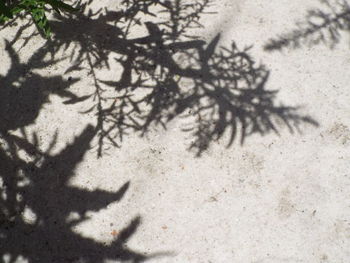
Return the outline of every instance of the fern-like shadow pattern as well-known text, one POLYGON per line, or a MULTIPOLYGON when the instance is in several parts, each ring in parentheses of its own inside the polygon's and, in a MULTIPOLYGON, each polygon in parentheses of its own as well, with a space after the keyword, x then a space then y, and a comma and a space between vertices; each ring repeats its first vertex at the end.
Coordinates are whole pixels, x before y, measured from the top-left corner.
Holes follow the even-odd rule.
MULTIPOLYGON (((5 43, 12 65, 5 76, 0 75, 0 176, 1 180, 0 197, 0 262, 15 262, 22 259, 32 262, 103 262, 110 260, 125 262, 143 262, 150 258, 169 255, 165 253, 147 254, 130 249, 125 245, 141 223, 141 217, 136 217, 119 234, 111 244, 107 245, 82 236, 73 231, 74 226, 87 220, 86 214, 90 211, 98 211, 113 202, 121 201, 129 186, 128 182, 121 186, 118 192, 90 191, 71 186, 68 181, 74 176, 77 166, 91 147, 92 140, 97 139, 97 152, 100 157, 110 144, 119 147, 126 135, 133 133, 144 135, 157 126, 166 129, 172 120, 185 117, 186 123, 182 130, 190 135, 191 141, 189 147, 198 157, 210 147, 211 143, 227 136, 227 146, 231 145, 237 138, 242 144, 248 136, 256 133, 265 134, 271 132, 278 133, 283 124, 292 132, 302 129, 304 124, 318 125, 310 116, 301 115, 298 108, 276 103, 278 91, 267 90, 267 84, 270 72, 265 66, 257 64, 249 54, 249 48, 239 48, 234 41, 230 46, 220 47, 220 33, 207 42, 193 33, 201 26, 200 17, 206 14, 213 2, 208 0, 176 0, 172 1, 138 0, 122 0, 116 9, 92 11, 92 1, 75 1, 74 6, 79 6, 81 11, 74 15, 57 15, 50 20, 54 37, 35 52, 26 63, 21 62, 15 47, 21 40, 23 49, 32 44, 33 34, 29 37, 23 37, 33 26, 29 23, 19 28, 14 38, 5 43), (65 99, 64 105, 89 102, 90 106, 82 114, 95 113, 97 126, 80 127, 81 133, 58 153, 53 154, 53 150, 58 141, 59 131, 52 135, 52 141, 46 150, 41 150, 37 133, 28 134, 28 126, 34 124, 42 109, 52 93, 65 99), (79 84, 81 80, 77 78, 68 79, 58 75, 43 76, 38 72, 50 65, 58 65, 67 59, 71 62, 65 73, 86 72, 93 82, 93 94, 77 95, 71 91, 70 86, 79 84), (122 70, 112 79, 101 79, 98 74, 101 69, 115 70, 109 63, 114 58, 122 70), (135 36, 135 30, 143 31, 144 35, 135 36), (30 221, 25 213, 33 214, 30 221), (63 52, 67 58, 57 57, 63 52), (72 213, 77 216, 73 219, 69 218, 72 213)), ((15 26, 12 22, 4 26, 15 26)), ((26 18, 21 15, 18 20, 26 18)))
POLYGON ((283 123, 292 132, 300 129, 302 124, 318 125, 310 116, 298 114, 298 107, 289 107, 276 102, 277 91, 267 90, 266 85, 270 72, 266 67, 257 64, 249 54, 249 48, 240 49, 234 41, 230 47, 219 47, 220 33, 208 42, 202 40, 193 32, 201 26, 200 17, 205 14, 212 2, 208 0, 194 1, 183 1, 123 0, 116 11, 107 10, 91 11, 89 5, 92 1, 84 2, 78 1, 76 5, 81 7, 82 12, 73 17, 58 16, 51 22, 54 38, 46 48, 47 52, 51 52, 53 59, 59 50, 64 50, 70 57, 72 66, 67 69, 66 74, 87 69, 94 83, 95 93, 66 103, 75 103, 89 99, 94 103, 84 113, 96 112, 98 132, 98 156, 102 155, 104 149, 110 145, 119 147, 126 134, 135 133, 145 135, 153 125, 166 128, 170 121, 178 117, 187 118, 190 122, 183 127, 183 131, 189 133, 191 142, 189 148, 199 156, 210 147, 211 143, 220 139, 227 133, 227 146, 231 145, 238 136, 242 144, 246 137, 255 133, 265 134, 269 132, 278 133, 283 123), (115 79, 102 79, 97 76, 100 68, 109 68, 111 55, 122 68, 121 74, 116 73, 115 79), (134 30, 141 30, 145 32, 144 36, 132 37, 134 30))
POLYGON ((150 258, 165 255, 160 253, 150 254, 134 251, 127 247, 127 242, 136 231, 141 222, 141 217, 137 216, 123 229, 121 229, 111 244, 104 244, 82 236, 74 231, 74 227, 89 219, 86 213, 98 211, 105 208, 111 203, 121 201, 129 186, 129 181, 122 185, 118 191, 112 192, 101 190, 90 191, 86 189, 71 186, 69 182, 75 174, 76 167, 83 159, 86 153, 91 147, 91 142, 99 130, 90 125, 82 127, 82 131, 71 143, 66 145, 60 152, 52 154, 59 139, 59 132, 53 134, 51 142, 46 150, 42 150, 39 144, 40 140, 37 132, 28 133, 27 126, 34 124, 44 105, 52 94, 71 100, 79 99, 67 89, 77 80, 66 81, 60 76, 45 77, 33 71, 50 65, 44 58, 46 54, 44 49, 40 49, 30 57, 27 63, 22 63, 11 45, 7 42, 7 50, 12 63, 10 68, 5 76, 0 75, 0 208, 0 262, 46 262, 106 262, 106 260, 115 260, 129 262, 143 262, 150 258))
POLYGON ((350 6, 348 0, 320 0, 321 7, 308 10, 305 20, 297 23, 297 28, 289 32, 268 40, 264 47, 264 49, 268 51, 281 50, 285 48, 290 48, 295 49, 304 46, 311 46, 319 44, 323 44, 333 49, 338 44, 342 37, 342 35, 350 30, 350 6))

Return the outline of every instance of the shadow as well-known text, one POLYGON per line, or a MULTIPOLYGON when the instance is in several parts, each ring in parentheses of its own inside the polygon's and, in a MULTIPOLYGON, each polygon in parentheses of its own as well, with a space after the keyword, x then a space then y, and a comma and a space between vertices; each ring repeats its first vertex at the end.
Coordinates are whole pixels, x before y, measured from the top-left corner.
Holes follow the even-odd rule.
POLYGON ((32 124, 38 116, 43 105, 48 102, 48 98, 49 94, 55 94, 68 99, 76 99, 77 97, 67 89, 70 85, 78 81, 78 78, 70 81, 65 81, 61 76, 43 77, 34 71, 43 69, 60 61, 59 60, 49 61, 44 60, 46 53, 44 49, 40 49, 32 55, 27 63, 21 63, 17 54, 9 42, 5 40, 6 49, 11 61, 10 68, 5 76, 0 76, 0 127, 0 131, 3 133, 9 130, 14 130, 32 124))
MULTIPOLYGON (((36 162, 27 162, 12 153, 11 156, 2 149, 0 151, 0 161, 2 165, 1 176, 3 185, 2 189, 0 233, 2 262, 16 262, 21 258, 33 262, 104 262, 108 259, 132 262, 144 262, 149 256, 133 251, 125 247, 126 242, 135 232, 141 221, 139 217, 135 218, 129 225, 120 231, 118 237, 109 245, 102 244, 73 232, 72 228, 78 224, 88 219, 86 213, 90 211, 98 211, 113 202, 120 201, 128 188, 129 183, 124 184, 117 192, 108 192, 100 190, 89 191, 68 185, 68 181, 74 174, 74 169, 81 160, 89 147, 89 143, 95 134, 95 129, 89 125, 74 141, 59 153, 55 155, 43 154, 40 159, 41 165, 36 162), (32 218, 28 218, 27 213, 33 213, 32 218), (72 213, 76 218, 68 220, 72 213)), ((5 139, 11 149, 23 143, 22 139, 15 136, 8 136, 5 139)), ((26 147, 37 148, 32 144, 26 141, 26 147)))
POLYGON ((141 262, 151 258, 166 255, 162 253, 147 254, 131 250, 125 244, 136 232, 142 220, 138 216, 114 238, 111 244, 103 244, 74 232, 73 228, 88 219, 87 213, 105 208, 109 203, 121 201, 130 184, 124 184, 116 193, 99 190, 90 191, 72 186, 68 183, 75 173, 75 169, 91 146, 92 139, 98 139, 98 153, 100 157, 109 144, 119 147, 125 135, 135 132, 143 136, 155 125, 166 129, 171 121, 177 118, 184 118, 186 123, 182 130, 190 135, 192 143, 188 147, 199 156, 215 141, 227 136, 228 147, 238 138, 242 144, 247 137, 256 133, 265 134, 273 131, 278 134, 281 126, 287 126, 291 132, 298 131, 305 124, 318 125, 311 117, 299 114, 299 108, 276 104, 277 91, 266 90, 269 72, 264 66, 256 64, 249 54, 249 48, 239 49, 234 42, 230 47, 219 47, 220 33, 208 42, 202 40, 193 33, 201 25, 199 20, 211 2, 206 0, 192 2, 184 1, 122 0, 118 11, 104 10, 93 12, 90 8, 91 1, 75 1, 82 11, 73 16, 57 16, 52 19, 51 24, 54 37, 32 55, 26 63, 21 62, 14 47, 22 41, 22 48, 30 45, 34 34, 24 38, 25 33, 33 28, 31 24, 23 25, 12 40, 5 43, 11 64, 6 76, 0 76, 0 184, 0 262, 15 262, 23 259, 29 262, 103 262, 110 260, 141 262), (40 148, 37 133, 28 134, 27 127, 34 123, 52 93, 64 98, 67 106, 84 101, 92 105, 81 114, 95 112, 97 120, 96 127, 86 126, 71 144, 65 146, 59 153, 52 154, 58 139, 58 133, 53 135, 49 146, 45 151, 40 148), (73 93, 68 89, 72 83, 78 84, 80 79, 65 79, 61 76, 43 76, 37 72, 47 67, 66 62, 66 56, 70 61, 66 74, 78 71, 87 71, 94 84, 94 93, 82 96, 73 93), (99 76, 100 69, 113 68, 116 62, 122 69, 120 73, 116 72, 115 79, 104 79, 99 76), (135 36, 135 29, 145 33, 135 36), (65 57, 56 58, 63 52, 65 57))
POLYGON ((147 0, 143 1, 129 0, 121 1, 118 11, 105 10, 91 11, 89 5, 91 1, 77 1, 75 6, 81 6, 81 12, 74 16, 66 17, 57 15, 51 22, 54 37, 44 49, 52 54, 52 60, 58 52, 63 50, 70 57, 71 65, 65 73, 87 70, 94 83, 95 93, 77 99, 68 101, 67 104, 89 99, 93 100, 93 105, 82 113, 95 112, 97 117, 98 156, 102 156, 103 150, 111 145, 119 147, 125 135, 135 132, 143 136, 153 127, 159 126, 166 129, 169 122, 179 117, 187 119, 190 124, 183 126, 183 131, 188 133, 191 143, 188 148, 199 156, 210 147, 211 143, 225 137, 229 148, 238 136, 242 145, 247 137, 256 133, 263 135, 272 132, 279 134, 280 127, 285 126, 292 132, 301 130, 301 125, 306 123, 317 126, 317 122, 309 116, 301 115, 298 107, 291 107, 276 103, 278 91, 265 89, 270 72, 262 65, 257 65, 249 53, 249 48, 239 49, 233 41, 231 47, 219 47, 220 33, 207 44, 192 32, 201 26, 199 19, 205 12, 212 1, 206 0, 192 2, 177 0, 172 2, 147 0), (103 79, 97 75, 100 68, 110 68, 111 57, 122 69, 120 74, 116 73, 116 79, 103 79), (142 32, 136 37, 131 37, 136 29, 142 32))
POLYGON ((43 106, 48 100, 50 95, 55 94, 73 100, 78 98, 66 89, 76 80, 68 81, 59 76, 45 77, 32 71, 48 66, 50 62, 45 62, 43 48, 33 54, 27 63, 21 63, 13 49, 7 41, 7 49, 11 62, 10 68, 5 76, 0 76, 0 168, 0 262, 18 262, 22 260, 29 262, 103 262, 107 260, 115 260, 131 262, 143 262, 152 257, 160 256, 161 254, 149 254, 133 251, 126 246, 127 241, 134 235, 141 222, 141 217, 135 217, 125 228, 121 229, 110 244, 104 244, 83 236, 73 231, 74 227, 88 219, 87 213, 101 210, 111 203, 121 200, 129 187, 129 182, 125 183, 117 192, 111 192, 100 190, 90 191, 70 185, 69 181, 74 176, 77 165, 82 161, 85 154, 91 147, 91 142, 96 135, 96 128, 89 125, 75 138, 71 144, 67 145, 57 154, 51 153, 57 144, 58 133, 54 134, 48 148, 44 151, 40 149, 37 133, 28 134, 26 126, 34 123, 43 106), (21 134, 13 133, 14 129, 21 134))
POLYGON ((295 49, 304 45, 311 46, 319 44, 323 44, 330 48, 334 48, 338 44, 344 33, 349 32, 350 26, 350 6, 348 0, 338 1, 320 0, 321 6, 318 8, 308 10, 305 20, 297 23, 297 28, 289 32, 268 40, 264 48, 267 51, 281 50, 285 48, 291 48, 295 49))

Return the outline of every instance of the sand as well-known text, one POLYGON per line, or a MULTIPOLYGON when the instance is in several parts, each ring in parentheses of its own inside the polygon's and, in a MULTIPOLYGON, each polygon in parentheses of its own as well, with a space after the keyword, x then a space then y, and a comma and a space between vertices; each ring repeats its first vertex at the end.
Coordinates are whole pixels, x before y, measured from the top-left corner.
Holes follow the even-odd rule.
MULTIPOLYGON (((350 262, 350 75, 349 44, 346 30, 341 33, 340 42, 332 48, 324 44, 306 45, 269 52, 263 49, 268 40, 295 29, 297 21, 304 20, 307 10, 321 6, 319 1, 258 0, 254 1, 214 0, 199 20, 203 27, 186 29, 189 35, 205 41, 203 56, 217 54, 217 60, 223 47, 230 49, 233 40, 239 50, 252 46, 247 53, 256 64, 248 66, 252 72, 240 73, 228 56, 215 64, 208 64, 214 75, 223 72, 248 76, 250 82, 240 79, 234 89, 243 89, 226 94, 226 90, 232 88, 235 77, 205 84, 211 73, 200 67, 197 49, 175 51, 173 56, 179 67, 169 73, 168 58, 161 52, 141 53, 159 46, 136 44, 131 40, 151 35, 146 23, 170 22, 168 13, 158 13, 163 7, 150 7, 157 16, 140 14, 138 24, 132 25, 126 41, 122 41, 122 29, 112 25, 118 14, 100 15, 76 24, 53 18, 53 47, 57 49, 53 58, 60 61, 54 62, 41 36, 33 36, 23 48, 24 38, 36 32, 34 27, 25 30, 17 41, 12 41, 20 24, 0 31, 0 73, 4 97, 0 101, 4 106, 11 96, 16 96, 8 113, 15 112, 6 128, 11 135, 2 146, 2 153, 8 153, 8 143, 16 145, 16 153, 10 157, 2 157, 3 177, 12 176, 15 160, 21 160, 17 173, 22 172, 27 179, 22 196, 25 205, 2 236, 0 250, 6 262, 231 262, 248 263, 350 262), (147 105, 144 101, 130 116, 127 111, 152 90, 156 92, 147 105), (127 104, 124 112, 98 114, 100 106, 105 109, 114 101, 118 110, 127 104), (113 120, 116 125, 109 135, 116 136, 114 145, 100 130, 108 130, 113 120), (146 89, 136 88, 138 77, 150 77, 146 89), (129 80, 121 80, 131 62, 134 67, 129 80), (140 55, 131 56, 134 45, 143 47, 140 55), (10 86, 21 91, 10 96, 5 89, 10 86), (235 126, 238 133, 228 147, 235 126), (31 95, 26 94, 24 89, 29 89, 31 95)), ((121 11, 122 1, 94 1, 88 8, 121 11)), ((12 192, 3 181, 3 196, 12 192)), ((181 35, 176 41, 194 41, 181 35)))

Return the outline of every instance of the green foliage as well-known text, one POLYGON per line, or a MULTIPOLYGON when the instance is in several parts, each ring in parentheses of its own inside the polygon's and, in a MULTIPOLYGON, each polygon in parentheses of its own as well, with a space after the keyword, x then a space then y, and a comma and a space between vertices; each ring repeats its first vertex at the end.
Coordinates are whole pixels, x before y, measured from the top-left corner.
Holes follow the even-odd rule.
POLYGON ((49 38, 51 34, 51 30, 48 21, 47 16, 47 12, 50 12, 52 9, 59 13, 64 12, 73 12, 78 10, 78 9, 60 0, 0 0, 0 24, 14 19, 21 13, 29 14, 32 18, 36 25, 38 29, 45 37, 49 38))

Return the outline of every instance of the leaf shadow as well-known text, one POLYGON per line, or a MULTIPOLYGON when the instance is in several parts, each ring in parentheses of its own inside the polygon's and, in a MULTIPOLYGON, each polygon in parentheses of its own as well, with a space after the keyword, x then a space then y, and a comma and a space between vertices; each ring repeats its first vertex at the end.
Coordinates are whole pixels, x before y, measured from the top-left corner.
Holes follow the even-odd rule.
POLYGON ((336 1, 332 0, 320 0, 320 7, 308 10, 304 20, 297 23, 295 29, 268 40, 264 47, 265 50, 270 52, 280 50, 287 48, 295 49, 304 46, 310 47, 315 45, 322 44, 332 49, 339 43, 345 33, 348 33, 350 28, 350 6, 347 0, 336 1))
POLYGON ((318 125, 312 117, 298 113, 300 108, 276 104, 277 92, 266 88, 270 72, 265 66, 257 64, 249 54, 249 48, 239 49, 234 41, 230 47, 219 47, 221 35, 217 34, 211 41, 206 42, 192 32, 201 26, 200 19, 212 1, 206 0, 192 2, 184 1, 122 0, 120 10, 100 10, 94 13, 90 8, 91 1, 77 1, 83 11, 73 16, 57 16, 51 21, 54 37, 32 55, 27 63, 21 62, 13 47, 17 41, 22 41, 24 49, 29 44, 33 36, 22 38, 23 31, 30 30, 30 25, 22 26, 12 41, 7 41, 6 46, 11 62, 10 68, 5 76, 0 75, 0 161, 1 165, 0 226, 0 250, 2 262, 15 262, 23 258, 31 262, 103 262, 110 260, 133 262, 142 262, 152 258, 170 255, 170 253, 158 253, 148 254, 132 250, 125 245, 135 233, 142 220, 137 216, 124 228, 110 245, 103 244, 75 233, 73 227, 87 220, 86 214, 91 211, 98 211, 113 202, 121 202, 129 186, 129 181, 114 193, 100 190, 90 191, 71 186, 68 181, 74 176, 77 165, 83 161, 84 156, 91 147, 94 137, 98 140, 98 156, 102 155, 108 144, 119 147, 125 136, 131 133, 146 135, 153 126, 168 127, 169 123, 177 118, 183 118, 188 122, 182 129, 189 134, 192 141, 189 147, 198 157, 214 143, 227 135, 228 148, 237 139, 243 144, 246 138, 254 133, 265 134, 271 132, 278 134, 282 124, 292 132, 301 130, 304 124, 318 125), (72 104, 88 101, 93 105, 83 113, 95 112, 97 120, 96 127, 88 126, 69 144, 57 154, 51 153, 58 141, 58 132, 53 135, 48 150, 40 150, 37 133, 28 134, 25 129, 34 123, 47 102, 51 93, 66 99, 64 103, 68 107, 72 104), (70 91, 70 85, 80 83, 80 79, 65 79, 61 76, 43 76, 36 71, 62 62, 62 57, 57 58, 57 53, 63 51, 71 61, 66 73, 87 70, 94 83, 94 95, 78 95, 70 91), (122 68, 122 72, 113 79, 102 79, 98 74, 100 69, 109 68, 111 55, 122 68), (28 212, 34 214, 31 221, 23 215, 28 212), (146 33, 142 36, 134 33, 141 28, 146 33), (157 15, 162 15, 166 18, 159 22, 157 15), (71 213, 76 215, 75 219, 69 220, 71 213), (49 53, 51 59, 46 58, 49 53))
POLYGON ((59 131, 52 136, 52 140, 46 150, 41 150, 38 132, 28 133, 28 126, 34 124, 44 105, 52 94, 73 100, 78 98, 67 89, 75 80, 68 81, 59 76, 43 76, 34 71, 47 66, 53 61, 46 62, 44 49, 40 49, 31 56, 27 63, 22 63, 8 41, 7 50, 11 63, 10 68, 5 76, 0 75, 0 203, 0 262, 17 262, 23 260, 30 262, 103 262, 107 260, 115 260, 131 262, 143 262, 151 258, 168 255, 168 253, 160 253, 148 254, 132 250, 126 246, 127 242, 136 232, 141 222, 141 217, 137 216, 123 228, 110 244, 104 244, 91 238, 84 237, 74 231, 74 227, 90 218, 86 214, 92 212, 97 212, 115 202, 120 202, 128 190, 130 183, 126 182, 115 192, 100 190, 91 191, 70 185, 70 181, 75 175, 76 168, 83 160, 85 155, 91 148, 91 141, 96 137, 97 128, 88 124, 73 141, 56 154, 52 153, 58 141, 59 131))
POLYGON ((270 72, 264 65, 258 65, 249 54, 249 48, 239 49, 234 41, 230 47, 219 47, 220 33, 208 43, 195 34, 194 30, 201 27, 200 19, 206 12, 212 1, 206 0, 190 2, 180 1, 124 0, 117 11, 104 9, 93 12, 89 6, 92 2, 77 1, 76 5, 81 6, 82 13, 69 17, 58 16, 51 22, 54 38, 46 47, 46 52, 51 52, 53 60, 57 52, 64 50, 72 62, 66 73, 72 73, 87 70, 93 80, 95 90, 94 94, 86 95, 79 99, 68 100, 67 105, 91 98, 92 105, 82 113, 96 113, 98 133, 98 157, 109 145, 120 147, 125 136, 134 132, 144 137, 152 127, 167 128, 168 124, 176 118, 184 118, 189 121, 181 130, 189 134, 190 143, 189 147, 198 157, 209 148, 212 143, 226 137, 228 148, 238 137, 241 144, 251 135, 257 133, 262 135, 272 132, 278 134, 283 125, 291 132, 300 131, 305 124, 319 126, 311 116, 300 114, 300 108, 276 103, 278 91, 267 90, 267 83, 270 72), (111 56, 122 68, 121 73, 114 79, 102 79, 99 75, 99 69, 110 68, 111 56), (137 30, 145 34, 133 38, 137 30))

